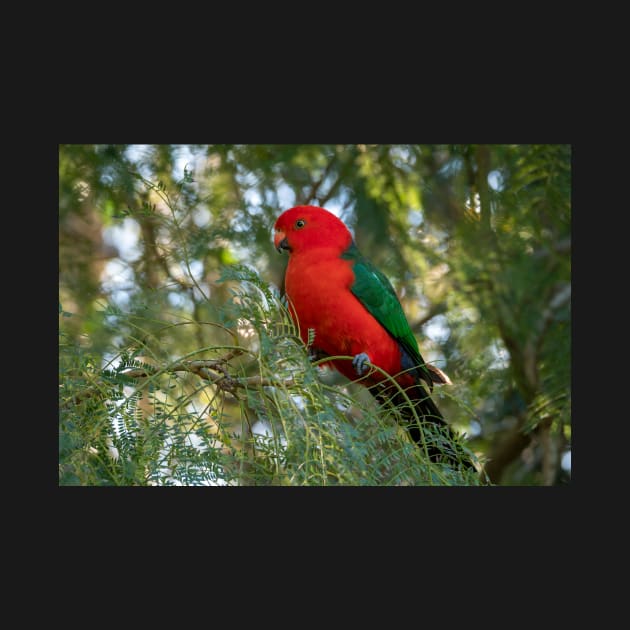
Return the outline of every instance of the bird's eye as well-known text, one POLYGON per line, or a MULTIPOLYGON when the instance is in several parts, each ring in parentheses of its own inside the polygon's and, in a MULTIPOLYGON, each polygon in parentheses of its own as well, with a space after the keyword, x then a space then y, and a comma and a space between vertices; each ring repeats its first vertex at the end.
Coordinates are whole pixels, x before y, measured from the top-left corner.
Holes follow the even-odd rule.
POLYGON ((305 226, 306 222, 304 221, 306 220, 300 219, 296 221, 295 225, 296 229, 299 229, 305 226))

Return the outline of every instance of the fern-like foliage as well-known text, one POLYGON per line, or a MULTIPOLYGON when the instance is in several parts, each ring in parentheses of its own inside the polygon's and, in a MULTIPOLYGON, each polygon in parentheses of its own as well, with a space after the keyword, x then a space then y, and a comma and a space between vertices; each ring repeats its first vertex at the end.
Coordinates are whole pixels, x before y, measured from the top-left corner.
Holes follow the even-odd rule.
MULTIPOLYGON (((104 368, 97 368, 82 349, 65 347, 62 356, 60 444, 60 484, 97 485, 478 485, 479 477, 469 471, 433 463, 409 439, 396 420, 396 410, 380 407, 350 386, 327 384, 320 367, 310 358, 280 298, 251 268, 239 265, 226 266, 221 281, 230 285, 231 298, 223 310, 223 321, 212 323, 224 331, 230 343, 200 348, 184 356, 158 360, 160 337, 168 334, 174 324, 156 328, 160 331, 121 349, 104 368)), ((427 440, 440 441, 443 449, 453 451, 455 447, 444 437, 427 428, 427 440)))

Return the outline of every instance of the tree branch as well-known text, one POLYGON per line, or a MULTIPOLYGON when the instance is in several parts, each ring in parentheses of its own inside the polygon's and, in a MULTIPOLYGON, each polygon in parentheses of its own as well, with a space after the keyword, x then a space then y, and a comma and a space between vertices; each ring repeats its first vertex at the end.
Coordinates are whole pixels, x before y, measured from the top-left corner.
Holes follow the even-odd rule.
POLYGON ((347 161, 343 162, 339 170, 336 181, 332 184, 328 191, 319 201, 320 205, 323 206, 333 197, 355 163, 355 153, 351 152, 350 157, 347 161))
POLYGON ((438 302, 440 303, 433 304, 425 315, 411 325, 411 328, 414 333, 419 334, 423 326, 434 317, 447 311, 447 307, 446 302, 438 302))
MULTIPOLYGON (((313 200, 315 200, 318 191, 323 182, 329 174, 337 160, 337 155, 335 154, 330 160, 327 164, 319 179, 315 182, 313 184, 310 192, 303 200, 299 198, 296 201, 296 205, 307 205, 311 204, 313 200)), ((319 203, 325 203, 324 201, 319 203)))
POLYGON ((175 277, 169 267, 168 262, 164 256, 160 253, 157 243, 155 226, 153 217, 149 217, 139 216, 137 219, 140 224, 146 249, 147 259, 145 264, 147 273, 152 286, 156 289, 159 284, 152 268, 152 263, 154 263, 162 269, 168 278, 169 278, 183 289, 191 293, 194 285, 180 278, 175 277))
MULTIPOLYGON (((239 353, 233 351, 221 359, 211 360, 180 361, 164 368, 140 367, 124 369, 119 373, 130 378, 138 379, 147 378, 166 373, 188 372, 196 375, 208 381, 212 384, 235 395, 237 389, 242 389, 264 387, 292 388, 298 384, 293 378, 282 379, 262 377, 258 375, 247 377, 236 377, 230 374, 226 367, 227 362, 239 353)), ((61 406, 65 407, 72 403, 77 405, 103 391, 102 387, 94 385, 74 395, 63 402, 61 406)))
POLYGON ((559 465, 559 452, 556 444, 552 438, 551 429, 552 418, 548 417, 544 421, 540 423, 539 428, 540 441, 542 452, 542 485, 549 486, 553 485, 557 476, 559 465))
POLYGON ((519 456, 531 440, 531 436, 524 434, 522 430, 525 417, 524 413, 517 415, 517 421, 513 427, 503 435, 499 441, 494 444, 488 456, 488 460, 484 467, 485 472, 493 484, 499 484, 503 473, 506 467, 519 456))
POLYGON ((234 393, 236 389, 242 389, 267 386, 291 388, 297 383, 293 378, 283 379, 266 378, 261 376, 235 377, 228 372, 225 366, 227 362, 226 357, 215 360, 182 361, 161 369, 131 368, 122 372, 123 375, 133 378, 146 378, 162 373, 190 372, 199 376, 225 390, 234 393))
POLYGON ((525 345, 523 352, 523 357, 525 372, 529 381, 535 385, 537 382, 537 358, 544 338, 551 324, 554 320, 556 316, 556 312, 570 300, 571 296, 571 286, 569 283, 560 285, 550 299, 548 305, 543 312, 528 341, 525 345))

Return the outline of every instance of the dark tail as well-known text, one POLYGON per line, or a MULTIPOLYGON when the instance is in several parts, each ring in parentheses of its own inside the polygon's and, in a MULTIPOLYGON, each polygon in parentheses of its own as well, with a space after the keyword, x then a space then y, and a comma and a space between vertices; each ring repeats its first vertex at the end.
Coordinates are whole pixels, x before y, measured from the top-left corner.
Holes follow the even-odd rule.
POLYGON ((377 399, 380 404, 386 406, 393 405, 396 409, 399 421, 407 430, 411 438, 419 448, 426 451, 431 461, 438 463, 446 463, 457 468, 461 465, 472 470, 477 470, 469 456, 461 448, 458 436, 446 421, 438 408, 425 389, 419 382, 405 390, 413 405, 413 410, 403 395, 395 387, 380 385, 369 388, 370 393, 377 399), (416 413, 420 422, 416 418, 416 413))

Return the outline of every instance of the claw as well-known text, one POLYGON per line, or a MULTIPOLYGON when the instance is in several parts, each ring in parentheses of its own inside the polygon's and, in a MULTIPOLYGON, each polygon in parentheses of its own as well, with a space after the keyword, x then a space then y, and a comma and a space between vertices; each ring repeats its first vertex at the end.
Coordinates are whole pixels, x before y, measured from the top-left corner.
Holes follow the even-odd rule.
POLYGON ((367 364, 371 362, 370 358, 365 351, 354 356, 352 363, 355 370, 360 377, 366 372, 368 368, 367 364))

